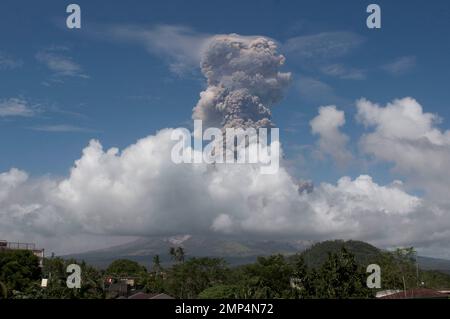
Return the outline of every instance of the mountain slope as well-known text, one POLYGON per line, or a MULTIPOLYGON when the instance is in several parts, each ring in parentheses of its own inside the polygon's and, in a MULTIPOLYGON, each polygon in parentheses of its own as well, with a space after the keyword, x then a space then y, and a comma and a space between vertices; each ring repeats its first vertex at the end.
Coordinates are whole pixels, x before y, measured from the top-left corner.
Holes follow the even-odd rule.
MULTIPOLYGON (((365 242, 351 240, 347 241, 337 240, 320 242, 313 245, 308 241, 243 240, 234 238, 183 235, 170 237, 147 237, 125 244, 104 249, 78 254, 63 256, 67 258, 73 258, 84 261, 101 268, 105 268, 115 259, 124 258, 136 261, 150 268, 152 257, 159 254, 163 264, 171 263, 171 258, 168 252, 171 247, 181 246, 185 249, 187 257, 219 257, 223 258, 232 265, 239 265, 254 262, 257 256, 265 256, 278 253, 289 255, 303 252, 303 256, 308 266, 316 267, 325 261, 329 252, 337 252, 344 246, 355 255, 358 262, 364 265, 371 264, 382 250, 365 242)), ((450 260, 418 256, 419 267, 425 270, 436 270, 450 274, 450 260)))
POLYGON ((420 269, 421 268, 425 270, 435 270, 449 274, 450 274, 450 260, 428 257, 418 256, 417 258, 420 269))
POLYGON ((104 268, 115 259, 124 258, 134 260, 148 267, 150 266, 153 256, 159 255, 163 264, 171 262, 169 251, 170 247, 182 246, 185 249, 187 257, 219 257, 223 258, 231 264, 243 264, 253 262, 257 256, 264 256, 277 253, 288 254, 293 254, 303 250, 311 245, 311 242, 305 241, 284 241, 262 240, 241 240, 228 238, 182 235, 184 236, 164 237, 152 237, 142 238, 127 244, 112 247, 105 249, 92 251, 84 253, 64 256, 66 258, 74 258, 78 260, 83 260, 98 267, 104 268))

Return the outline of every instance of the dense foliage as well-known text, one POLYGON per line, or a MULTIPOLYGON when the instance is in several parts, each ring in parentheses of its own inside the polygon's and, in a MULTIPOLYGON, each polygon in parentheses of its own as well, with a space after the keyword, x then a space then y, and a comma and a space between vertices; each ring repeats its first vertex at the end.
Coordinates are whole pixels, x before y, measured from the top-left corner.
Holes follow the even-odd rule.
POLYGON ((0 251, 0 298, 116 298, 123 293, 128 294, 132 293, 125 283, 125 291, 113 292, 108 288, 115 283, 123 283, 132 278, 134 291, 143 291, 149 293, 166 293, 177 298, 209 298, 213 299, 244 298, 373 298, 377 290, 366 288, 366 268, 369 263, 375 263, 381 266, 382 289, 408 289, 416 287, 439 288, 450 288, 450 276, 440 272, 419 270, 415 262, 416 254, 413 248, 398 249, 392 252, 381 251, 365 243, 334 241, 316 245, 302 253, 294 256, 275 255, 258 258, 255 263, 237 267, 231 267, 221 258, 185 258, 184 249, 172 248, 173 264, 168 267, 162 267, 159 256, 154 256, 150 270, 131 260, 121 259, 112 262, 106 270, 99 270, 81 262, 82 276, 82 287, 78 289, 68 289, 66 283, 67 276, 66 269, 68 265, 77 261, 54 257, 44 259, 43 268, 39 267, 39 260, 30 251, 20 250, 0 251), (41 278, 48 279, 47 287, 41 287, 41 278), (108 284, 104 285, 108 280, 113 280, 108 284))
POLYGON ((41 271, 38 258, 31 251, 21 250, 8 250, 0 252, 0 297, 5 298, 13 295, 17 291, 22 291, 28 288, 32 283, 40 278, 41 271))
POLYGON ((137 262, 125 259, 118 259, 111 263, 107 269, 106 268, 106 273, 112 275, 119 276, 123 275, 132 276, 139 276, 147 272, 146 268, 138 263, 137 262))
POLYGON ((315 268, 319 267, 327 260, 330 253, 339 253, 344 247, 349 252, 354 255, 357 262, 362 265, 367 265, 376 261, 381 252, 379 249, 365 242, 351 240, 347 241, 339 240, 335 240, 331 241, 325 241, 314 244, 303 252, 302 255, 307 266, 315 268))

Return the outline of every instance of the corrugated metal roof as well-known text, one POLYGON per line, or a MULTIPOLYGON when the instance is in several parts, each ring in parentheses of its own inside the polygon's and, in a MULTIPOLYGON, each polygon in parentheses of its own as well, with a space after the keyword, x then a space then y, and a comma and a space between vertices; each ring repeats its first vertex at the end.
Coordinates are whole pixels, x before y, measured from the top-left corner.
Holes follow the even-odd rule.
POLYGON ((424 298, 448 298, 448 295, 445 294, 433 289, 421 288, 415 288, 417 289, 412 289, 381 297, 379 298, 382 299, 403 299, 424 298))

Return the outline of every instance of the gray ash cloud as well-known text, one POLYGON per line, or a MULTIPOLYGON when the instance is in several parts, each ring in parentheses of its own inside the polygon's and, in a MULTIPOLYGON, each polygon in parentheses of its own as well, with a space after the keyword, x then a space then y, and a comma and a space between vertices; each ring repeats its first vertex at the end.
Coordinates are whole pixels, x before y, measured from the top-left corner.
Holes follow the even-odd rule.
POLYGON ((271 115, 271 107, 282 99, 285 90, 291 81, 291 74, 280 72, 280 68, 284 64, 285 58, 277 52, 277 46, 275 42, 267 38, 261 37, 246 37, 233 34, 216 36, 212 38, 202 56, 201 67, 203 73, 207 79, 207 88, 201 94, 200 99, 193 111, 193 118, 203 120, 205 127, 239 127, 244 128, 251 127, 255 128, 272 126, 271 115))

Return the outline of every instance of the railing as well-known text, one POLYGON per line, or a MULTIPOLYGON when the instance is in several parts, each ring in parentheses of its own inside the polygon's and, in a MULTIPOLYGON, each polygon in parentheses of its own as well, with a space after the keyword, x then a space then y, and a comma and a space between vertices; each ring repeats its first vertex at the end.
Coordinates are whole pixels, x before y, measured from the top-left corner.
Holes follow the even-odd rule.
POLYGON ((0 248, 15 249, 32 250, 36 250, 36 245, 33 243, 28 243, 12 242, 0 241, 0 248))

